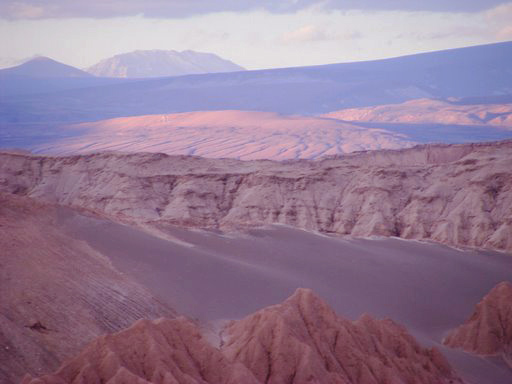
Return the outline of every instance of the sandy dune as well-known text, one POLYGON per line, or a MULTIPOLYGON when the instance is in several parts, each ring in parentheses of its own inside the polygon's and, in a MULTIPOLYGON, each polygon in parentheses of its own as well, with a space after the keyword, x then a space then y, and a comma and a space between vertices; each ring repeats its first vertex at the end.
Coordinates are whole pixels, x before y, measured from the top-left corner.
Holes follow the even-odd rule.
POLYGON ((423 99, 416 99, 399 104, 381 105, 373 107, 365 107, 361 108, 345 109, 329 113, 323 116, 338 119, 345 121, 356 121, 390 123, 410 123, 414 124, 423 123, 431 123, 463 125, 486 125, 504 127, 512 130, 512 104, 503 104, 467 105, 447 102, 439 100, 423 99))
MULTIPOLYGON (((418 143, 443 143, 452 144, 495 141, 512 138, 512 129, 493 125, 485 119, 481 121, 471 114, 454 111, 455 107, 443 112, 444 119, 429 119, 424 117, 418 107, 407 106, 399 108, 401 112, 408 111, 411 122, 404 122, 399 118, 384 119, 380 114, 374 119, 362 115, 361 109, 353 116, 344 116, 345 111, 341 111, 340 119, 336 118, 337 114, 315 117, 311 116, 283 115, 267 112, 227 110, 221 111, 201 111, 175 114, 134 116, 75 124, 57 123, 20 123, 4 124, 0 134, 0 147, 29 149, 35 153, 64 155, 112 150, 127 152, 160 152, 172 155, 197 155, 212 158, 233 158, 245 160, 260 159, 282 160, 289 159, 316 159, 322 156, 348 153, 361 150, 406 148, 418 143), (468 122, 459 116, 476 118, 468 122), (349 122, 342 118, 354 120, 349 122)), ((481 106, 482 110, 479 114, 505 117, 491 107, 481 106)))
POLYGON ((411 239, 426 239, 457 246, 472 246, 512 251, 512 203, 511 182, 512 141, 464 145, 431 145, 396 151, 373 151, 314 161, 273 162, 269 161, 242 162, 230 159, 209 159, 151 154, 125 154, 107 153, 66 157, 31 156, 8 153, 0 154, 0 190, 100 212, 114 219, 156 228, 168 223, 187 227, 228 229, 278 223, 311 230, 364 237, 373 235, 396 236, 411 239))
POLYGON ((359 127, 331 119, 312 117, 284 116, 269 112, 231 111, 212 111, 162 115, 154 115, 120 118, 89 123, 85 123, 59 128, 61 132, 80 132, 76 137, 50 141, 46 144, 33 146, 35 152, 49 153, 62 155, 66 154, 87 153, 105 150, 159 152, 175 155, 196 155, 214 158, 228 157, 246 160, 259 159, 272 159, 277 160, 301 158, 317 158, 324 155, 333 155, 362 150, 386 148, 401 148, 413 146, 414 142, 402 134, 394 133, 381 129, 359 127))

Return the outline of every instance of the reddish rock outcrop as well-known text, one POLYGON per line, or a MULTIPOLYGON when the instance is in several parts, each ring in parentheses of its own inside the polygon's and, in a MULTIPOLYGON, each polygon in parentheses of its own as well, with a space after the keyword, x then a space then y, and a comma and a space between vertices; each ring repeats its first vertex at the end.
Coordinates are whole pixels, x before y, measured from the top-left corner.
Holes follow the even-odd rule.
POLYGON ((389 320, 376 320, 366 315, 353 322, 337 316, 329 306, 307 289, 299 289, 282 304, 266 308, 242 320, 233 323, 226 328, 227 343, 221 349, 230 360, 245 364, 262 383, 286 383, 291 384, 314 383, 369 384, 401 383, 430 384, 459 383, 461 382, 437 349, 423 349, 404 328, 389 320))
POLYGON ((462 325, 451 332, 444 340, 445 345, 455 348, 459 348, 472 353, 483 355, 501 355, 511 368, 512 366, 512 284, 508 282, 502 282, 495 287, 477 304, 474 312, 468 320, 462 325))
POLYGON ((75 358, 60 368, 55 374, 43 376, 37 379, 28 376, 23 379, 22 384, 90 384, 97 383, 120 384, 232 384, 240 383, 257 384, 256 380, 247 368, 241 364, 231 364, 219 350, 211 346, 204 340, 196 326, 184 318, 176 319, 140 320, 128 329, 115 334, 101 337, 91 343, 75 358))
POLYGON ((152 321, 141 320, 128 329, 112 335, 101 337, 88 345, 77 357, 62 366, 56 373, 35 379, 26 376, 22 384, 76 384, 89 383, 128 384, 206 384, 210 383, 281 384, 323 383, 328 384, 387 384, 392 383, 437 384, 462 383, 437 349, 424 349, 400 326, 389 320, 375 320, 366 315, 354 322, 338 317, 327 304, 306 289, 300 289, 285 302, 262 310, 242 320, 233 322, 224 329, 225 344, 218 349, 208 344, 195 324, 183 318, 152 321))

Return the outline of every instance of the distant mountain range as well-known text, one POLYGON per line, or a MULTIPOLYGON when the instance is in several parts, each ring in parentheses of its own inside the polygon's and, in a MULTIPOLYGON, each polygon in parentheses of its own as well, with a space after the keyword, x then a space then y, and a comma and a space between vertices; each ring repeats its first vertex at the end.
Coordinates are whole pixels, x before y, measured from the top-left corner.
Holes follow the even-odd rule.
POLYGON ((40 56, 29 60, 19 65, 13 67, 2 69, 0 70, 0 74, 5 75, 24 76, 38 78, 57 78, 80 77, 91 77, 92 75, 86 72, 71 66, 59 62, 47 57, 40 56))
POLYGON ((13 68, 0 71, 0 147, 18 147, 52 153, 70 153, 109 149, 156 151, 217 157, 260 158, 309 158, 364 149, 394 148, 432 142, 457 143, 496 140, 512 137, 508 120, 512 103, 512 42, 427 53, 375 61, 296 68, 202 74, 149 79, 98 77, 49 59, 39 58, 13 68), (338 120, 351 120, 349 125, 338 120), (256 114, 250 111, 268 112, 256 114))
MULTIPOLYGON (((47 57, 40 56, 28 60, 19 65, 12 67, 0 69, 0 104, 20 95, 27 96, 40 93, 49 94, 70 89, 77 90, 81 88, 87 88, 110 84, 129 80, 125 80, 114 78, 106 78, 96 77, 82 70, 59 62, 47 57)), ((4 114, 1 110, 0 114, 4 114)))
POLYGON ((151 51, 139 51, 118 55, 102 61, 86 70, 82 70, 59 62, 48 57, 40 56, 28 59, 17 65, 11 67, 0 69, 0 103, 7 97, 24 94, 51 93, 64 90, 85 88, 130 81, 134 79, 157 77, 179 76, 183 75, 243 71, 243 68, 214 54, 195 52, 190 50, 181 52, 173 51, 153 50, 151 51))
POLYGON ((0 122, 73 122, 98 120, 118 117, 212 110, 252 110, 304 115, 321 114, 348 108, 400 103, 417 98, 441 99, 458 98, 460 103, 500 104, 512 101, 512 42, 501 43, 440 51, 374 61, 336 64, 317 66, 193 75, 139 80, 95 77, 75 79, 71 78, 53 79, 38 83, 31 76, 8 81, 6 70, 0 71, 0 122), (39 92, 45 95, 27 95, 39 92))
POLYGON ((211 53, 205 53, 188 50, 180 52, 173 50, 138 50, 133 52, 116 55, 110 58, 103 60, 96 64, 86 69, 86 71, 96 76, 105 77, 135 78, 160 77, 210 73, 231 72, 245 70, 242 67, 211 53))

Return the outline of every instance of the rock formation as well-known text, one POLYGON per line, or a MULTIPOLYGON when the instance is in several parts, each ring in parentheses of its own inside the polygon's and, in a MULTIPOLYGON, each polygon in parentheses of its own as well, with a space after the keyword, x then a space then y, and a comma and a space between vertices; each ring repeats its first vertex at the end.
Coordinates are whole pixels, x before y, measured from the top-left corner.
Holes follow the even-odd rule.
POLYGON ((230 324, 226 329, 227 343, 221 348, 232 361, 241 362, 251 370, 261 383, 344 383, 348 384, 421 383, 455 383, 460 381, 452 371, 449 365, 436 349, 427 350, 420 347, 404 328, 389 320, 376 320, 365 314, 358 320, 353 322, 337 316, 327 304, 307 289, 299 289, 282 304, 266 308, 244 319, 230 324))
POLYGON ((468 320, 462 325, 451 332, 444 340, 445 345, 455 348, 460 348, 469 352, 481 355, 501 355, 512 369, 512 284, 508 282, 502 282, 495 287, 477 304, 474 312, 468 320))
POLYGON ((71 384, 94 383, 125 384, 176 384, 180 383, 195 384, 233 384, 238 383, 257 384, 258 382, 246 367, 241 364, 231 364, 221 352, 206 342, 196 326, 184 318, 160 319, 153 322, 148 320, 140 320, 128 329, 112 335, 102 336, 88 345, 78 356, 62 366, 56 373, 35 379, 29 376, 24 378, 22 384, 71 384))
POLYGON ((231 159, 213 159, 145 153, 133 154, 106 153, 65 157, 34 156, 0 152, 0 191, 23 195, 70 206, 89 209, 114 219, 164 231, 167 225, 229 229, 277 223, 318 231, 364 237, 375 235, 431 240, 457 246, 472 246, 512 251, 512 169, 512 140, 491 143, 455 145, 428 145, 394 151, 388 150, 364 152, 312 161, 291 161, 283 162, 261 161, 244 162, 231 159))
POLYGON ((498 126, 512 128, 512 104, 483 104, 467 105, 447 102, 439 100, 423 99, 417 99, 398 104, 382 105, 373 107, 355 108, 336 111, 325 115, 327 117, 348 121, 374 122, 387 123, 410 123, 414 124, 423 123, 428 123, 466 125, 485 125, 498 126))
POLYGON ((57 207, 21 197, 0 193, 0 383, 17 383, 25 373, 39 374, 56 369, 63 360, 76 354, 88 342, 102 334, 123 329, 139 319, 174 315, 172 311, 157 300, 145 289, 115 270, 107 259, 84 243, 72 237, 56 224, 57 207))
POLYGON ((354 323, 339 317, 320 299, 309 290, 300 289, 282 304, 264 309, 242 320, 233 322, 224 330, 225 344, 219 349, 210 346, 192 322, 182 318, 172 320, 140 321, 128 329, 113 335, 101 337, 90 344, 75 358, 64 365, 54 374, 35 379, 27 375, 22 384, 69 384, 107 382, 112 384, 215 383, 324 383, 353 384, 394 383, 443 384, 462 382, 436 349, 424 349, 401 327, 389 320, 375 320, 366 315, 354 323))

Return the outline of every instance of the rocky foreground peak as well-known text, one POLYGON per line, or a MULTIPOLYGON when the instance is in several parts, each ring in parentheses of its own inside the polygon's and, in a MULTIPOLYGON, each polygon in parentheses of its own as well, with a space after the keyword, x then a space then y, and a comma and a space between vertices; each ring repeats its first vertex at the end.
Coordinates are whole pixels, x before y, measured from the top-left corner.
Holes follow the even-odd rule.
POLYGON ((188 383, 186 384, 223 383, 257 383, 253 376, 243 365, 230 363, 219 350, 210 345, 204 340, 196 326, 185 318, 169 319, 163 318, 154 321, 140 320, 126 330, 110 335, 100 337, 91 343, 75 358, 63 366, 54 374, 35 379, 29 376, 24 377, 23 384, 77 384, 82 383, 139 384, 188 383))
POLYGON ((465 350, 474 353, 482 355, 492 355, 501 354, 512 368, 512 284, 509 282, 502 282, 492 289, 476 306, 475 310, 469 319, 462 325, 454 330, 445 338, 444 343, 448 346, 465 350))
POLYGON ((115 334, 101 337, 89 344, 77 357, 65 364, 54 374, 35 379, 26 376, 22 384, 70 384, 103 382, 111 384, 216 383, 287 383, 292 384, 309 383, 370 384, 399 383, 437 384, 462 383, 437 350, 421 348, 404 328, 389 320, 376 320, 367 315, 354 322, 338 317, 330 307, 310 290, 300 289, 282 304, 265 308, 242 320, 231 322, 223 331, 224 344, 218 349, 210 345, 194 323, 184 318, 139 321, 129 328, 115 334))
POLYGON ((227 342, 221 349, 229 359, 235 362, 241 362, 251 370, 261 383, 329 383, 372 384, 397 383, 456 383, 460 382, 446 361, 436 349, 423 349, 404 328, 389 320, 377 320, 366 314, 354 322, 337 316, 328 304, 314 294, 311 290, 299 289, 291 297, 281 304, 265 308, 244 319, 230 324, 225 331, 227 342))

